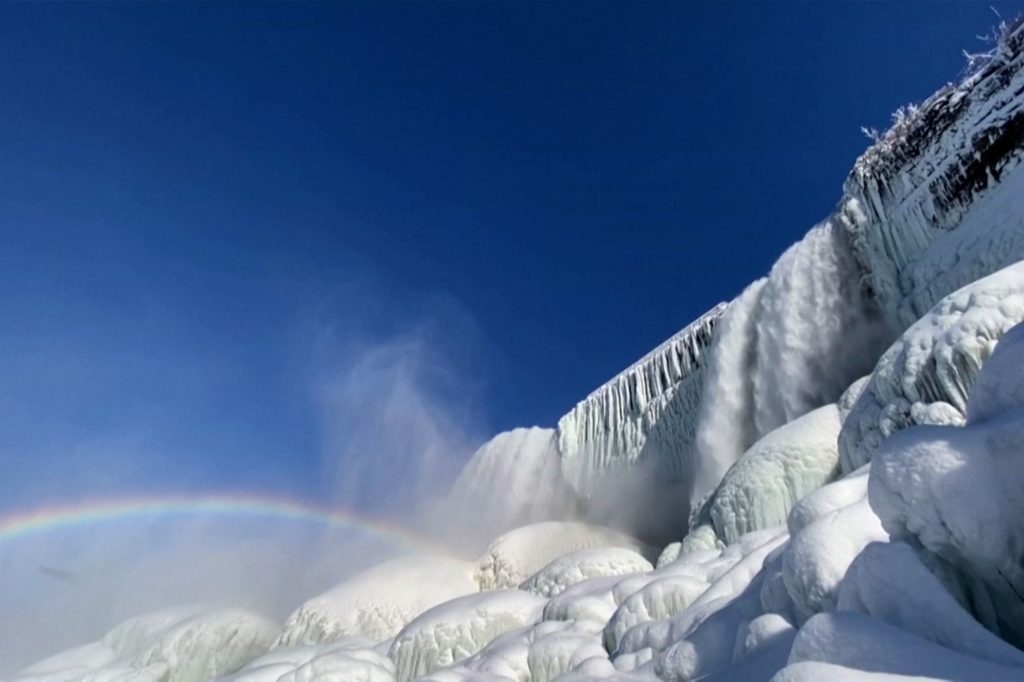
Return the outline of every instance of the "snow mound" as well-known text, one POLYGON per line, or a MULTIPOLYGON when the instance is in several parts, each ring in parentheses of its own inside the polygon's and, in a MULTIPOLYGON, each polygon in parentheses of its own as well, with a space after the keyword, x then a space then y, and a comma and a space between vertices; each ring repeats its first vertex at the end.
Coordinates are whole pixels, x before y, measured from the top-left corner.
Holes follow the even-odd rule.
POLYGON ((857 555, 871 542, 889 540, 888 536, 865 497, 858 501, 814 520, 792 537, 783 555, 783 581, 787 592, 792 601, 797 620, 802 623, 817 613, 836 610, 840 584, 857 555))
POLYGON ((977 424, 1005 412, 1016 409, 1024 405, 1024 374, 1021 370, 1024 359, 1024 325, 1018 324, 1005 333, 999 340, 993 353, 986 362, 967 401, 966 415, 968 424, 977 424))
POLYGON ((113 629, 99 642, 59 654, 28 668, 16 679, 24 681, 61 680, 104 680, 125 679, 167 682, 200 682, 233 672, 268 650, 280 627, 264 617, 238 609, 215 610, 202 607, 182 607, 154 612, 124 622, 113 629))
POLYGON ((547 599, 519 590, 498 590, 461 597, 432 608, 409 623, 395 638, 389 650, 389 656, 395 663, 397 681, 404 682, 452 665, 476 653, 499 635, 539 621, 547 599))
POLYGON ((709 586, 707 582, 691 575, 680 574, 661 577, 650 582, 623 601, 608 621, 603 633, 605 646, 610 651, 616 651, 624 634, 641 623, 667 619, 683 611, 705 592, 709 586))
POLYGON ((784 524, 794 503, 833 478, 838 471, 837 439, 840 428, 839 414, 835 405, 827 405, 811 412, 771 432, 756 442, 725 475, 713 498, 710 508, 710 517, 717 535, 730 544, 747 533, 784 524))
POLYGON ((450 599, 477 591, 477 586, 473 579, 473 568, 470 563, 448 557, 417 555, 392 560, 373 567, 348 579, 329 591, 309 600, 289 616, 274 646, 278 647, 327 642, 350 636, 361 636, 378 642, 392 637, 406 624, 419 614, 434 606, 450 599))
POLYGON ((1024 464, 1020 461, 1024 437, 1024 404, 1006 401, 1018 394, 1024 350, 1016 331, 999 357, 993 372, 1012 367, 1011 373, 984 379, 982 393, 972 401, 980 421, 968 421, 964 428, 926 426, 911 428, 887 440, 872 462, 868 495, 887 529, 893 536, 923 547, 952 570, 957 580, 968 593, 973 615, 989 629, 1020 647, 1024 642, 1024 554, 1024 464))
MULTIPOLYGON (((855 613, 841 612, 817 615, 799 630, 791 650, 789 660, 790 665, 806 662, 824 663, 864 672, 893 674, 915 679, 930 678, 963 682, 1005 682, 1022 679, 1024 668, 999 665, 964 655, 891 626, 878 620, 855 613)), ((790 672, 774 679, 806 679, 810 678, 792 677, 790 672)), ((851 675, 845 679, 862 679, 851 675)))
POLYGON ((515 588, 554 560, 572 552, 585 549, 617 547, 629 549, 643 553, 647 548, 634 539, 622 533, 609 529, 576 522, 542 522, 521 527, 502 535, 493 541, 477 564, 474 577, 481 590, 515 588))
POLYGON ((519 588, 549 598, 558 595, 568 587, 591 578, 605 576, 616 576, 651 571, 654 567, 649 561, 635 551, 619 547, 580 550, 556 559, 521 584, 519 588))
POLYGON ((229 677, 223 678, 222 682, 394 682, 394 665, 387 656, 373 649, 373 642, 360 638, 349 638, 345 640, 322 644, 277 649, 253 661, 242 670, 229 677))
POLYGON ((894 433, 915 424, 963 425, 968 397, 981 369, 1001 336, 1024 318, 1024 261, 975 282, 945 297, 926 315, 907 330, 881 357, 867 385, 845 420, 839 441, 840 459, 844 471, 849 472, 869 462, 883 441, 894 433))

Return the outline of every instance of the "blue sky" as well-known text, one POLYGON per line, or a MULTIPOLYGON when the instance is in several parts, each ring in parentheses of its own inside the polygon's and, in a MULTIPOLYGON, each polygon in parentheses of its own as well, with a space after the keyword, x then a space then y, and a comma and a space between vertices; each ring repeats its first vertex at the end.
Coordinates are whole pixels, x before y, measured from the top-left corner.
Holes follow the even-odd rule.
POLYGON ((384 402, 397 400, 412 424, 383 447, 400 450, 405 432, 426 438, 451 427, 459 445, 515 425, 550 424, 593 388, 716 302, 731 298, 834 206, 851 163, 867 144, 860 126, 884 128, 895 107, 922 99, 962 71, 962 49, 983 49, 976 37, 996 22, 989 5, 1012 17, 1024 3, 497 4, 0 4, 0 459, 0 509, 128 491, 250 489, 321 498, 334 483, 324 472, 325 457, 344 471, 354 440, 370 448, 388 425, 351 437, 384 402), (377 375, 352 373, 381 348, 411 361, 383 372, 399 387, 384 397, 363 385, 377 375))

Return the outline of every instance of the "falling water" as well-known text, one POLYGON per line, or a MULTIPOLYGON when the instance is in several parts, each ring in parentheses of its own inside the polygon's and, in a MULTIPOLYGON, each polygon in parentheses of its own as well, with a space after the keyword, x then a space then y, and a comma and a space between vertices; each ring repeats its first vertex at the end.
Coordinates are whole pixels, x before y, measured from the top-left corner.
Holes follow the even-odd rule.
POLYGON ((812 229, 801 241, 790 247, 774 265, 767 279, 754 282, 731 305, 723 319, 711 356, 697 428, 698 453, 692 498, 696 505, 708 496, 731 464, 758 438, 817 407, 832 402, 854 380, 868 371, 893 336, 862 283, 862 271, 851 251, 847 235, 835 223, 825 222, 812 229))

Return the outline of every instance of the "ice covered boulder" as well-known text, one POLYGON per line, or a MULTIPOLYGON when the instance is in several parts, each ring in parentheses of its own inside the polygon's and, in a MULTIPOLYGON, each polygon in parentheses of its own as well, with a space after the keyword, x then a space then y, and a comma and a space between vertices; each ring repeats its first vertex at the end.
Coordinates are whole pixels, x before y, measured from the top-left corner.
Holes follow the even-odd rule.
POLYGON ((838 471, 837 439, 840 427, 839 413, 835 405, 828 405, 817 409, 771 432, 759 440, 729 469, 714 495, 710 508, 710 517, 717 535, 730 544, 747 533, 784 524, 795 503, 833 478, 838 471))
POLYGON ((967 411, 979 421, 968 420, 965 427, 918 426, 887 439, 872 461, 869 488, 870 501, 890 534, 924 548, 953 569, 969 594, 973 615, 991 630, 1020 647, 1024 642, 1024 484, 1024 406, 1017 403, 1024 349, 1017 331, 997 346, 992 377, 986 377, 987 365, 967 411))
POLYGON ((868 470, 865 468, 832 482, 805 496, 793 507, 787 519, 787 527, 791 536, 795 536, 804 528, 817 519, 866 498, 868 490, 868 470))
POLYGON ((547 599, 519 590, 497 590, 464 596, 434 607, 410 622, 395 638, 389 650, 389 656, 395 663, 397 681, 404 682, 452 665, 475 654, 499 635, 539 621, 547 599))
MULTIPOLYGON (((1001 665, 962 654, 872 618, 851 611, 816 615, 799 630, 790 652, 789 665, 807 662, 825 663, 864 672, 906 676, 906 680, 936 679, 960 682, 1008 682, 1022 679, 1024 668, 1001 665)), ((775 680, 810 679, 787 675, 785 669, 775 680)), ((858 681, 860 677, 838 677, 858 681)), ((867 680, 884 679, 866 675, 867 680)), ((816 679, 835 679, 830 676, 816 679)), ((824 672, 830 668, 818 668, 824 672)))
POLYGON ((610 618, 603 632, 605 646, 610 651, 616 651, 624 634, 639 624, 653 621, 667 619, 685 610, 710 587, 705 581, 693 576, 692 575, 669 575, 655 579, 625 599, 610 618))
POLYGON ((535 427, 516 429, 499 434, 479 448, 466 465, 453 486, 445 508, 458 515, 459 532, 491 537, 515 527, 538 521, 570 519, 578 515, 579 507, 574 490, 563 479, 555 430, 535 427))
POLYGON ((434 674, 426 678, 440 682, 447 679, 470 680, 495 679, 534 682, 547 682, 578 668, 594 658, 607 662, 607 653, 602 647, 598 636, 568 621, 543 621, 537 624, 508 632, 494 639, 483 649, 457 666, 434 674))
POLYGON ((259 615, 239 609, 212 609, 205 607, 183 607, 163 610, 128 620, 111 630, 100 642, 57 655, 26 669, 18 680, 110 680, 117 679, 150 680, 157 682, 200 682, 233 672, 268 650, 279 629, 278 625, 259 615))
POLYGON ((816 519, 791 537, 787 548, 783 554, 783 578, 787 593, 791 599, 797 620, 802 623, 815 614, 836 609, 840 585, 854 559, 871 542, 889 540, 888 535, 866 499, 861 500, 816 519))
POLYGON ((276 649, 252 662, 239 672, 222 679, 222 682, 394 682, 394 665, 386 655, 374 649, 372 641, 359 638, 348 638, 344 640, 329 643, 276 649))
POLYGON ((970 615, 965 608, 967 598, 956 584, 952 585, 955 595, 924 564, 918 554, 907 543, 895 542, 869 544, 852 563, 839 589, 838 610, 855 611, 884 621, 905 631, 967 655, 1007 665, 1024 666, 1024 653, 995 636, 970 615))
POLYGON ((986 362, 967 401, 967 423, 975 425, 1003 413, 1024 407, 1024 336, 1024 324, 1018 324, 1004 334, 999 340, 993 353, 986 362))
POLYGON ((871 375, 869 374, 858 379, 854 382, 844 391, 836 402, 836 406, 839 412, 839 417, 841 422, 845 421, 848 415, 870 381, 871 375))
POLYGON ((610 547, 575 551, 556 559, 521 584, 521 589, 546 597, 554 597, 574 584, 596 577, 626 575, 654 570, 652 564, 637 552, 630 549, 619 547, 610 547))
POLYGON ((455 558, 425 555, 414 555, 385 562, 356 575, 327 592, 309 600, 289 616, 274 647, 321 643, 352 636, 362 636, 378 642, 392 637, 417 615, 442 602, 477 591, 472 564, 455 558))
POLYGON ((839 439, 840 460, 844 471, 850 472, 868 463, 883 441, 894 433, 915 424, 962 425, 965 420, 968 397, 982 367, 1005 332, 1024 319, 1024 262, 1019 262, 964 287, 945 297, 928 313, 912 326, 882 355, 867 385, 845 420, 839 439))
POLYGON ((588 580, 575 584, 551 599, 545 608, 543 616, 545 621, 571 621, 593 633, 600 633, 619 604, 614 589, 623 579, 619 576, 607 576, 588 580))
POLYGON ((507 533, 494 540, 476 565, 474 577, 481 590, 511 588, 517 587, 554 560, 567 554, 585 549, 619 547, 643 553, 649 551, 642 543, 620 532, 605 528, 577 522, 542 522, 521 527, 507 533))
MULTIPOLYGON (((767 558, 787 540, 786 533, 752 535, 750 544, 736 543, 744 550, 739 558, 723 565, 720 572, 712 566, 694 567, 700 569, 695 577, 706 576, 712 579, 709 586, 684 610, 667 618, 639 622, 618 637, 618 647, 612 654, 616 657, 649 649, 658 654, 684 642, 690 643, 678 647, 665 664, 668 669, 708 672, 727 664, 731 657, 738 629, 747 621, 762 613, 759 597, 762 569, 767 558), (723 639, 722 632, 731 634, 723 639)), ((719 564, 720 560, 712 560, 711 564, 719 564)), ((662 571, 675 567, 671 564, 662 571)))

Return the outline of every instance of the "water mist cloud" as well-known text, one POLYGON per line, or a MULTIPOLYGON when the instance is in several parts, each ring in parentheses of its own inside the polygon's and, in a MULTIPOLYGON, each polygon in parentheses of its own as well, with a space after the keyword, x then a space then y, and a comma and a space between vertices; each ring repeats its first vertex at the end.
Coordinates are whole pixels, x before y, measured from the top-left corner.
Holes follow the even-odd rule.
MULTIPOLYGON (((423 512, 441 499, 484 432, 479 365, 480 332, 460 304, 444 296, 402 297, 388 286, 353 285, 300 311, 285 348, 279 349, 288 378, 268 384, 300 384, 298 411, 306 411, 308 432, 294 443, 290 469, 275 469, 257 480, 283 475, 278 489, 249 490, 250 494, 282 496, 416 529, 423 512)), ((249 608, 281 622, 302 602, 377 562, 423 548, 415 543, 392 542, 360 531, 289 520, 196 513, 109 520, 0 539, 0 676, 58 651, 95 640, 122 620, 156 608, 193 603, 249 608)), ((75 448, 71 472, 37 466, 18 473, 24 487, 17 508, 33 508, 20 500, 69 504, 136 496, 198 496, 219 490, 242 490, 229 474, 234 466, 241 484, 268 460, 260 456, 247 457, 242 448, 204 453, 211 461, 210 471, 188 471, 160 487, 160 462, 175 466, 174 448, 161 438, 165 429, 108 432, 100 429, 75 448)), ((191 376, 203 375, 202 365, 186 368, 191 376)))

